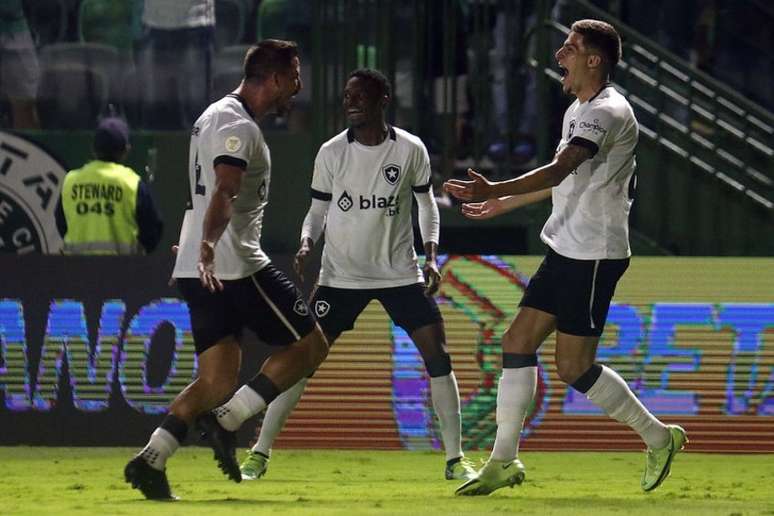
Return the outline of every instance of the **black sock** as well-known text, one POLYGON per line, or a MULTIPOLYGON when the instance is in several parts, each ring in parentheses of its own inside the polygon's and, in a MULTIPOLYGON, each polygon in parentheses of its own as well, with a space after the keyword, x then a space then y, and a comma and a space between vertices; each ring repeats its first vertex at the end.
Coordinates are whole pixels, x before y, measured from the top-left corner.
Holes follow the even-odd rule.
POLYGON ((281 392, 271 379, 269 379, 264 373, 258 373, 254 378, 247 383, 247 385, 260 395, 266 404, 268 406, 281 392))
POLYGON ((175 437, 180 444, 184 443, 188 430, 188 426, 185 422, 169 412, 159 427, 165 430, 175 437))
POLYGON ((532 367, 538 365, 537 354, 520 354, 503 352, 502 356, 503 368, 515 368, 532 367))
POLYGON ((585 394, 596 382, 602 372, 602 367, 598 364, 595 363, 572 384, 571 386, 578 391, 585 394))

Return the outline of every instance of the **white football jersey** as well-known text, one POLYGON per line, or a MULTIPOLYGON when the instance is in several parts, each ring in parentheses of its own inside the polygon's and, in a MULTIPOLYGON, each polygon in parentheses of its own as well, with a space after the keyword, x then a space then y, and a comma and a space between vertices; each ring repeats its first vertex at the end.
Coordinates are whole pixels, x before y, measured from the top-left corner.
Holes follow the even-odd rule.
POLYGON ((215 187, 215 165, 221 162, 245 169, 238 195, 233 204, 233 216, 215 248, 215 276, 220 279, 229 280, 247 277, 267 265, 270 260, 261 248, 260 241, 264 209, 268 201, 271 163, 269 150, 262 133, 244 101, 235 94, 230 94, 208 107, 195 123, 192 131, 189 156, 190 201, 183 220, 173 278, 199 277, 197 269, 205 214, 215 187))
POLYGON ((351 130, 344 131, 322 145, 316 158, 312 183, 312 197, 323 200, 330 200, 326 221, 325 238, 319 282, 323 286, 359 289, 396 287, 421 282, 423 278, 414 249, 414 237, 411 219, 413 191, 426 193, 430 187, 430 165, 427 150, 419 138, 401 129, 390 127, 388 137, 378 146, 365 146, 356 141, 351 130))
POLYGON ((558 153, 570 143, 590 148, 594 156, 583 163, 552 190, 553 210, 541 233, 541 239, 561 256, 577 259, 622 259, 630 256, 628 217, 633 201, 636 184, 634 151, 638 140, 638 124, 628 100, 608 84, 587 102, 581 103, 577 100, 566 110, 563 121, 562 137, 557 148, 558 153))

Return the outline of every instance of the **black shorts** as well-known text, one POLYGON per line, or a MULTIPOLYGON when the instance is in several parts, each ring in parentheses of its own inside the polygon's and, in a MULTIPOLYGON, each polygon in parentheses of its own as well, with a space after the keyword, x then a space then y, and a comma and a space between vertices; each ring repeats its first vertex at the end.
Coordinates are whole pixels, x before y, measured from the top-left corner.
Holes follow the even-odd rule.
POLYGON ((202 286, 198 278, 181 278, 177 280, 178 288, 189 307, 193 335, 197 356, 227 336, 232 335, 238 338, 244 327, 250 328, 263 342, 272 345, 286 345, 298 340, 311 332, 316 324, 301 291, 283 273, 270 264, 252 275, 241 279, 223 281, 224 291, 212 293, 202 286))
POLYGON ((424 284, 418 283, 411 285, 377 289, 349 289, 321 286, 315 290, 310 304, 324 333, 330 337, 335 338, 343 332, 353 329, 355 321, 371 300, 375 299, 379 301, 395 324, 401 327, 409 334, 420 327, 442 322, 440 311, 433 297, 424 295, 424 284))
POLYGON ((582 336, 600 336, 603 331, 609 308, 617 283, 629 265, 629 259, 578 260, 565 257, 550 249, 535 275, 531 278, 520 305, 540 310, 555 315, 557 319, 557 330, 566 334, 582 336))

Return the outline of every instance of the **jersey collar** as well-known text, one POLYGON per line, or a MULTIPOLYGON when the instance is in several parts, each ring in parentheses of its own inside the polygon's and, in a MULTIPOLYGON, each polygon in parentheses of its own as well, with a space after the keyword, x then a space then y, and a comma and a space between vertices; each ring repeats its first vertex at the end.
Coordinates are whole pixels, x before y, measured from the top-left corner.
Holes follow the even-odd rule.
POLYGON ((605 82, 601 87, 587 102, 589 102, 593 101, 596 97, 600 95, 601 92, 613 85, 609 82, 605 82))
POLYGON ((245 110, 251 118, 255 119, 255 116, 253 112, 250 108, 245 100, 242 96, 235 93, 230 93, 225 96, 237 99, 242 105, 245 110))
MULTIPOLYGON (((391 140, 396 141, 396 133, 394 127, 388 124, 388 135, 391 140)), ((348 143, 352 143, 355 141, 355 137, 353 129, 349 128, 347 131, 347 137, 348 143)))

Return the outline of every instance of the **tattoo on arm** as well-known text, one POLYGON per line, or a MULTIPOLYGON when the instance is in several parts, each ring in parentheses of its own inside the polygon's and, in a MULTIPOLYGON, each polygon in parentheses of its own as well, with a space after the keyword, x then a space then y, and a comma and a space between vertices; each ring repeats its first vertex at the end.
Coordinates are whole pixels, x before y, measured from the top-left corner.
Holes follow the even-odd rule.
POLYGON ((592 157, 590 149, 578 145, 570 144, 565 147, 562 151, 557 154, 556 161, 569 173, 573 171, 584 162, 592 157))

